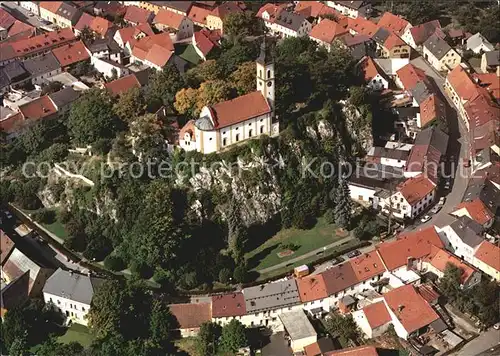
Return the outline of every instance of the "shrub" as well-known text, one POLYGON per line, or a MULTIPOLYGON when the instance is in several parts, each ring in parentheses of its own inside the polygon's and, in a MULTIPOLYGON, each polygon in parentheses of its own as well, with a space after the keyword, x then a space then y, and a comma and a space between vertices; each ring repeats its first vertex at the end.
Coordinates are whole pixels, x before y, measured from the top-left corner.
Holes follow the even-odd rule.
POLYGON ((325 212, 324 216, 325 220, 330 224, 333 224, 335 221, 335 216, 334 211, 333 209, 329 209, 325 212))
POLYGON ((219 275, 219 281, 222 283, 228 283, 232 275, 230 270, 228 268, 224 268, 220 270, 219 275))
POLYGON ((56 215, 55 211, 46 209, 40 209, 40 210, 32 214, 33 219, 41 223, 46 224, 53 224, 56 219, 56 215))
POLYGON ((241 265, 242 266, 237 266, 234 271, 233 276, 236 282, 240 283, 244 283, 246 280, 247 274, 247 270, 245 266, 241 265))
POLYGON ((104 266, 108 269, 112 271, 120 271, 124 269, 125 269, 126 265, 124 260, 119 256, 113 255, 108 255, 104 260, 104 266))

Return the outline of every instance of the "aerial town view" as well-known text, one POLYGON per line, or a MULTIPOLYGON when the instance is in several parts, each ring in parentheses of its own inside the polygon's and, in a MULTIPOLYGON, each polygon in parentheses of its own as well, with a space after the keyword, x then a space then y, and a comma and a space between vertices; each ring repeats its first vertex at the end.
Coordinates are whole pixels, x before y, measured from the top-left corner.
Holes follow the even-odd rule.
POLYGON ((338 0, 322 1, 0 1, 0 179, 1 294, 0 355, 21 356, 418 356, 500 356, 500 0, 338 0))

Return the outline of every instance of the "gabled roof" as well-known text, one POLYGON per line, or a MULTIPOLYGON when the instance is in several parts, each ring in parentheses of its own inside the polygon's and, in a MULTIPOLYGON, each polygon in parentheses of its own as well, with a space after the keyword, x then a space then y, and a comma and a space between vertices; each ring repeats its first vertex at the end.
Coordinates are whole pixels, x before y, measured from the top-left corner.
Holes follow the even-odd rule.
POLYGON ((298 31, 303 23, 307 20, 303 15, 287 11, 283 9, 283 10, 279 11, 273 22, 286 28, 290 29, 294 31, 298 31))
POLYGON ((444 273, 448 263, 452 264, 458 268, 462 271, 461 280, 462 285, 468 281, 468 280, 477 270, 463 262, 458 258, 450 253, 442 249, 432 246, 430 255, 428 258, 430 264, 435 268, 443 273, 444 273))
POLYGON ((135 26, 131 26, 123 28, 117 31, 122 40, 124 44, 125 44, 130 41, 135 41, 134 37, 142 33, 143 33, 147 36, 151 36, 154 35, 154 31, 152 29, 149 24, 145 23, 135 26))
POLYGON ((79 96, 79 92, 75 91, 72 87, 66 87, 56 92, 49 94, 49 97, 57 108, 60 109, 70 104, 76 100, 79 96))
POLYGON ((86 27, 90 27, 91 24, 94 19, 94 17, 93 16, 89 14, 84 12, 74 27, 77 30, 81 31, 86 27))
POLYGON ((61 17, 70 21, 74 24, 77 22, 82 13, 81 10, 67 2, 63 1, 57 10, 57 15, 61 16, 61 17))
POLYGON ((133 88, 140 88, 141 86, 139 82, 134 74, 130 74, 130 75, 122 77, 108 83, 104 84, 104 87, 113 95, 119 95, 133 88))
POLYGON ((472 79, 463 67, 459 65, 449 72, 447 76, 448 81, 455 91, 460 98, 464 100, 470 100, 474 98, 480 94, 479 89, 476 85, 472 79))
POLYGON ((395 72, 402 83, 405 90, 410 90, 414 88, 418 82, 423 81, 428 79, 424 71, 410 63, 395 72))
POLYGON ((165 9, 161 9, 156 15, 153 21, 154 24, 160 24, 168 27, 174 29, 179 29, 180 26, 185 17, 184 16, 165 9))
POLYGON ((411 28, 410 32, 416 45, 420 45, 424 43, 428 38, 436 32, 436 30, 441 28, 439 20, 434 20, 427 22, 411 28))
POLYGON ((300 296, 301 301, 304 303, 317 300, 323 299, 329 297, 326 289, 326 285, 322 274, 301 278, 296 280, 300 296))
POLYGON ((494 50, 496 51, 492 51, 483 53, 483 57, 484 56, 486 60, 486 64, 489 66, 499 66, 500 64, 500 50, 494 50))
POLYGON ((385 78, 385 75, 383 71, 379 69, 371 57, 367 56, 366 56, 361 60, 360 65, 360 67, 363 72, 365 81, 369 82, 373 79, 378 75, 379 75, 385 78))
POLYGON ((384 44, 383 44, 386 49, 391 50, 395 47, 398 46, 403 46, 407 45, 399 36, 393 33, 392 32, 386 40, 385 40, 384 44))
POLYGON ((62 67, 61 66, 56 57, 51 53, 48 53, 41 56, 35 57, 28 59, 23 62, 24 68, 29 72, 31 76, 36 77, 40 75, 54 71, 62 67))
POLYGON ((28 271, 29 274, 29 286, 30 292, 42 268, 45 268, 34 260, 23 253, 17 248, 15 246, 11 253, 3 264, 2 269, 3 274, 10 280, 13 280, 21 276, 28 271))
POLYGON ((219 19, 224 20, 226 16, 232 13, 244 12, 243 11, 243 9, 239 6, 238 2, 233 1, 229 1, 223 3, 210 12, 210 15, 216 17, 221 18, 219 19))
POLYGON ((128 22, 136 24, 148 23, 150 20, 152 16, 152 12, 149 11, 145 9, 137 7, 138 6, 128 6, 127 9, 124 19, 127 23, 128 22))
POLYGON ((1 229, 0 230, 0 265, 3 265, 4 262, 8 257, 10 253, 13 249, 14 247, 14 243, 6 233, 1 229))
POLYGON ((194 33, 194 37, 196 46, 203 54, 206 57, 211 50, 216 47, 221 38, 220 30, 213 30, 203 29, 194 33))
POLYGON ((273 282, 243 289, 243 292, 245 300, 247 313, 256 313, 267 310, 281 308, 293 305, 300 304, 300 298, 295 279, 291 279, 289 280, 285 280, 273 282))
POLYGON ((495 270, 500 272, 500 249, 498 246, 491 243, 485 240, 481 244, 477 250, 474 255, 475 258, 481 261, 495 270))
POLYGON ((62 4, 64 2, 60 1, 40 1, 39 6, 44 9, 52 13, 56 14, 57 12, 57 11, 62 4))
POLYGON ((47 281, 43 289, 43 292, 57 296, 62 297, 85 304, 90 305, 93 296, 95 292, 95 289, 103 280, 76 273, 63 270, 59 268, 47 281))
POLYGON ((217 318, 235 316, 241 316, 246 314, 246 310, 245 301, 243 293, 239 292, 220 295, 212 295, 212 317, 217 318))
POLYGON ((7 30, 13 25, 16 20, 16 18, 14 17, 8 12, 3 8, 0 8, 0 27, 5 29, 7 30))
POLYGON ((311 37, 327 43, 332 43, 334 39, 340 36, 348 33, 348 30, 336 22, 328 19, 324 19, 313 27, 309 35, 311 37))
POLYGON ((1 310, 1 317, 3 318, 6 312, 11 309, 15 307, 24 303, 28 299, 29 289, 29 273, 28 271, 13 280, 5 286, 2 285, 0 300, 1 304, 0 308, 1 310))
POLYGON ((345 262, 334 267, 322 273, 325 282, 326 288, 328 295, 333 295, 346 289, 357 284, 358 284, 358 279, 354 271, 352 266, 349 262, 345 262))
POLYGON ((466 45, 467 49, 473 49, 482 45, 484 45, 489 51, 493 51, 495 47, 480 33, 479 32, 467 38, 466 45))
POLYGON ((392 321, 391 317, 383 300, 375 303, 367 305, 362 309, 371 328, 374 329, 381 326, 386 324, 392 321))
POLYGON ((433 226, 399 235, 395 241, 385 242, 377 246, 377 250, 389 272, 407 264, 409 258, 420 259, 430 254, 432 245, 440 248, 444 247, 440 238, 434 226, 433 226))
POLYGON ((409 22, 401 17, 393 14, 389 12, 385 12, 378 22, 378 24, 376 25, 386 28, 391 31, 392 31, 397 34, 402 35, 404 31, 409 24, 409 22))
POLYGON ((363 282, 372 278, 385 272, 385 268, 379 256, 375 250, 368 252, 363 254, 353 259, 350 259, 349 261, 359 283, 363 282))
MULTIPOLYGON (((474 80, 478 81, 478 85, 483 88, 485 88, 488 92, 496 101, 500 103, 500 82, 499 78, 496 73, 474 73, 473 76, 474 80)), ((493 52, 488 52, 485 54, 492 53, 493 52)))
POLYGON ((397 187, 398 190, 408 203, 412 205, 419 202, 434 190, 436 189, 435 183, 423 174, 418 175, 418 176, 410 178, 406 180, 397 187))
POLYGON ((111 22, 101 17, 97 16, 93 19, 93 20, 90 25, 90 29, 103 37, 107 34, 108 30, 114 25, 111 22))
POLYGON ((211 307, 210 303, 187 303, 183 304, 173 304, 169 305, 170 312, 175 316, 179 325, 179 329, 199 328, 202 324, 206 322, 210 322, 212 317, 211 307))
POLYGON ((357 33, 365 35, 371 38, 375 35, 379 28, 375 23, 366 19, 361 17, 358 17, 354 19, 348 17, 348 25, 349 29, 350 29, 357 33))
POLYGON ((188 18, 189 18, 195 23, 207 24, 206 23, 206 19, 211 10, 207 9, 194 5, 193 5, 190 10, 188 14, 188 18))
POLYGON ((90 59, 90 55, 83 42, 80 39, 80 41, 73 43, 68 44, 64 46, 54 49, 52 52, 59 62, 63 68, 65 67, 78 62, 90 59))
POLYGON ((173 51, 164 47, 164 46, 156 44, 155 45, 154 43, 148 52, 145 58, 145 60, 159 67, 164 67, 168 62, 172 56, 173 55, 173 51))
POLYGON ((8 32, 8 37, 11 38, 15 36, 18 38, 22 36, 21 38, 28 38, 35 34, 36 28, 28 24, 18 20, 16 20, 12 26, 10 28, 8 32))
POLYGON ((19 107, 19 110, 22 114, 26 120, 33 119, 31 120, 36 120, 44 118, 54 114, 57 112, 57 108, 55 107, 53 103, 47 95, 38 98, 34 100, 19 107))
POLYGON ((267 100, 259 90, 245 95, 240 96, 236 98, 216 104, 210 107, 214 117, 215 123, 214 128, 218 129, 239 123, 271 112, 271 109, 267 100))
POLYGON ((165 8, 169 8, 177 10, 184 13, 187 13, 190 9, 192 5, 193 1, 160 1, 161 5, 159 5, 165 8))
POLYGON ((420 103, 420 115, 421 127, 424 127, 433 121, 440 118, 443 119, 445 118, 445 105, 443 101, 435 94, 431 94, 431 95, 427 97, 424 101, 420 103))
POLYGON ((328 14, 337 15, 335 16, 344 17, 340 13, 318 1, 299 1, 294 8, 294 12, 299 13, 306 17, 312 17, 316 18, 328 14))
POLYGON ((439 37, 435 34, 433 34, 424 42, 423 46, 430 52, 439 60, 440 60, 451 50, 452 50, 451 46, 443 39, 439 37))
POLYGON ((428 325, 439 318, 438 314, 434 310, 416 291, 413 285, 409 284, 392 290, 385 294, 384 295, 384 299, 391 311, 398 319, 409 334, 419 329, 428 325))

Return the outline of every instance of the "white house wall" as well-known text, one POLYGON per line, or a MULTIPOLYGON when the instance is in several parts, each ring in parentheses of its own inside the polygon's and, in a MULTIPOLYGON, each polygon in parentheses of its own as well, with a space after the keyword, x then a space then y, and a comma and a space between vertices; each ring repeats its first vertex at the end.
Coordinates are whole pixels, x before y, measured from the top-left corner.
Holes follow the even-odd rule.
POLYGON ((87 325, 87 319, 86 317, 90 308, 90 305, 82 303, 48 293, 43 292, 44 300, 47 305, 52 305, 59 311, 65 315, 68 319, 78 324, 87 325))

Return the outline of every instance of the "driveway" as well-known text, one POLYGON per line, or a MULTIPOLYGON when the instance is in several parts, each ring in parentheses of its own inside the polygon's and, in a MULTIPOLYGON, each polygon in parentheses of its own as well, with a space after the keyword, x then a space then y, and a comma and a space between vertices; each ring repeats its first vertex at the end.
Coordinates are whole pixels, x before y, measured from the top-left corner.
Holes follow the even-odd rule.
POLYGON ((44 25, 36 15, 30 15, 30 11, 27 10, 16 4, 16 2, 10 1, 0 1, 1 6, 18 19, 33 26, 37 28, 44 26, 44 25))
POLYGON ((426 226, 435 225, 439 227, 445 226, 453 222, 454 218, 449 214, 462 200, 468 184, 470 173, 470 169, 464 169, 461 164, 462 160, 469 157, 470 148, 468 132, 460 117, 453 103, 446 94, 444 87, 445 78, 433 68, 422 58, 422 57, 418 57, 410 61, 413 65, 423 70, 432 80, 435 88, 435 92, 447 103, 446 114, 449 132, 449 138, 448 157, 454 156, 454 161, 448 168, 448 172, 452 180, 452 186, 449 192, 441 192, 447 198, 444 206, 438 213, 434 215, 430 221, 420 226, 426 226))
POLYGON ((271 335, 270 338, 270 342, 262 348, 262 356, 283 356, 292 355, 291 351, 286 340, 284 338, 284 332, 279 332, 271 335))

